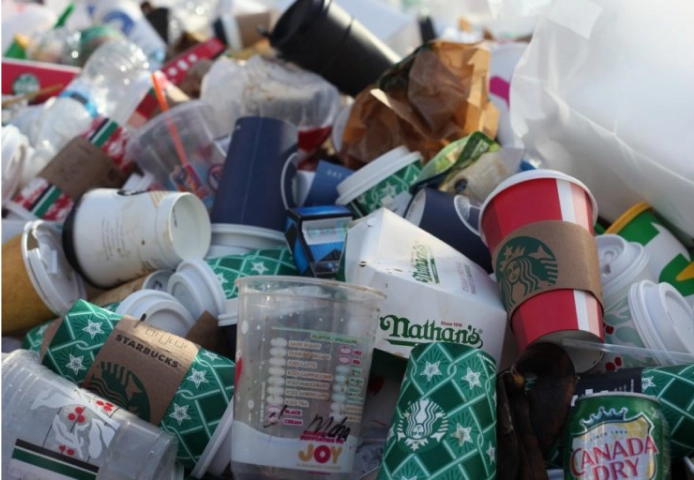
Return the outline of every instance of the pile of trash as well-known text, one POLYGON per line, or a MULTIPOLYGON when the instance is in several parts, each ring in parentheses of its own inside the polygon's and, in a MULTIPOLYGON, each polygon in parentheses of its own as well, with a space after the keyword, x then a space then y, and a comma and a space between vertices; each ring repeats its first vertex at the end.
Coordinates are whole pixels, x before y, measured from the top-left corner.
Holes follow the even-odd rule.
POLYGON ((466 1, 420 0, 207 0, 203 1, 49 0, 39 3, 2 1, 2 477, 14 479, 326 479, 361 480, 694 478, 694 169, 687 159, 694 106, 684 87, 694 81, 694 67, 671 62, 694 37, 685 24, 694 7, 681 0, 670 6, 667 23, 658 7, 617 0, 466 1))

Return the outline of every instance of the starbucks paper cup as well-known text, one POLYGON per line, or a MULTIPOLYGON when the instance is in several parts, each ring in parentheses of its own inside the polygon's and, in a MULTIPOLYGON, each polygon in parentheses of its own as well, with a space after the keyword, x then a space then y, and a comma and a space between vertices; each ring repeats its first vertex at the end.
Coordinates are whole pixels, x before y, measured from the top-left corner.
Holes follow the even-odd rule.
MULTIPOLYGON (((566 338, 598 342, 603 340, 600 274, 596 247, 593 237, 593 226, 597 219, 597 204, 587 188, 576 179, 556 171, 538 169, 517 174, 502 182, 483 204, 480 216, 480 231, 482 239, 492 251, 493 264, 502 296, 521 353, 531 343, 541 340, 559 344, 566 338)), ((601 351, 575 350, 568 351, 578 372, 584 372, 596 365, 602 355, 601 351)))
POLYGON ((631 286, 628 296, 605 311, 604 319, 606 343, 663 351, 658 356, 650 355, 646 352, 639 356, 606 354, 594 371, 598 372, 617 370, 624 368, 644 366, 674 365, 678 363, 668 352, 681 352, 694 354, 694 310, 675 288, 666 283, 656 284, 647 279, 631 286))
POLYGON ((246 225, 213 223, 211 226, 211 245, 204 258, 217 258, 229 255, 238 255, 247 253, 254 250, 264 249, 281 248, 286 246, 286 240, 283 232, 271 230, 263 228, 246 225))
MULTIPOLYGON (((192 470, 204 457, 210 466, 229 463, 231 452, 218 449, 228 441, 230 421, 224 422, 234 391, 235 365, 231 360, 197 346, 182 338, 141 323, 79 300, 63 319, 56 330, 45 337, 46 349, 41 363, 60 376, 94 391, 113 403, 127 407, 178 439, 177 460, 187 468, 192 470), (190 366, 184 371, 178 384, 170 384, 172 371, 185 364, 190 366), (155 422, 152 417, 157 410, 161 413, 161 419, 155 422), (108 357, 104 357, 104 352, 109 349, 108 357), (169 391, 170 398, 162 398, 169 391)), ((200 467, 200 475, 205 474, 205 468, 200 467)))
POLYGON ((115 313, 122 315, 128 315, 158 328, 182 337, 189 331, 195 323, 195 319, 187 309, 175 298, 167 293, 154 290, 145 289, 131 294, 118 305, 115 313))
POLYGON ((492 357, 478 349, 451 343, 418 344, 412 351, 385 448, 378 480, 397 480, 415 478, 434 480, 467 478, 477 480, 496 479, 496 364, 492 357))
POLYGON ((410 187, 421 171, 423 164, 422 158, 419 152, 409 152, 406 147, 401 146, 377 158, 351 175, 336 187, 340 195, 336 202, 339 205, 346 205, 354 212, 357 217, 363 217, 382 207, 388 208, 403 217, 411 198, 409 191, 410 187))
POLYGON ((174 274, 173 270, 159 270, 126 283, 110 290, 101 293, 95 297, 89 299, 90 303, 100 306, 104 306, 115 303, 119 303, 132 294, 141 290, 147 289, 152 290, 165 291, 169 278, 174 274))
POLYGON ((658 282, 666 282, 674 286, 688 300, 690 304, 694 305, 694 263, 686 248, 671 231, 666 228, 657 216, 649 204, 642 202, 632 207, 619 218, 607 229, 606 233, 616 234, 629 241, 638 243, 644 246, 649 255, 649 265, 658 282))
POLYGON ((120 284, 159 269, 175 269, 182 260, 201 257, 209 250, 211 232, 208 214, 202 201, 192 194, 160 191, 127 193, 113 189, 96 189, 88 192, 80 199, 66 221, 63 233, 63 240, 68 258, 73 266, 93 285, 105 288, 120 284))
POLYGON ((644 280, 656 281, 648 265, 649 256, 644 247, 636 243, 627 241, 616 235, 607 234, 596 237, 603 293, 603 302, 606 310, 627 296, 632 285, 644 280))
POLYGON ((86 296, 85 287, 81 278, 70 266, 63 251, 58 230, 41 220, 26 224, 22 233, 2 246, 2 328, 3 334, 14 331, 33 327, 45 321, 67 312, 75 301, 86 296))

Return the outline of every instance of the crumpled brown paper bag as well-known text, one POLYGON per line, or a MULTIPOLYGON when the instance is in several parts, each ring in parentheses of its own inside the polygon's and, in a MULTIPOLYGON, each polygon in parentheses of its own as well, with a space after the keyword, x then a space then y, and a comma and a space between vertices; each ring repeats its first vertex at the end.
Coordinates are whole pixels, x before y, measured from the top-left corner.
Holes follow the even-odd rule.
POLYGON ((412 151, 419 151, 427 161, 449 142, 463 137, 478 129, 494 139, 497 130, 498 112, 488 98, 488 71, 490 59, 490 53, 485 43, 466 44, 438 41, 433 41, 419 48, 409 56, 386 72, 379 80, 377 88, 369 87, 358 95, 352 108, 343 136, 343 143, 338 157, 350 168, 358 168, 394 148, 404 145, 412 151))

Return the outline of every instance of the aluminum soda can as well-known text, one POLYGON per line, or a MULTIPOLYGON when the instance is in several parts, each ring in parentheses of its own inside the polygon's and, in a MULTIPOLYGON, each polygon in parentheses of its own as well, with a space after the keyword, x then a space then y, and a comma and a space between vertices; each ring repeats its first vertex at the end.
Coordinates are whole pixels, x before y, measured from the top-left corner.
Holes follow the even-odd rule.
POLYGON ((664 480, 670 478, 670 450, 669 427, 658 400, 642 394, 623 392, 606 392, 580 397, 572 411, 566 426, 566 441, 564 453, 564 465, 565 479, 598 480, 634 479, 647 480, 664 480))

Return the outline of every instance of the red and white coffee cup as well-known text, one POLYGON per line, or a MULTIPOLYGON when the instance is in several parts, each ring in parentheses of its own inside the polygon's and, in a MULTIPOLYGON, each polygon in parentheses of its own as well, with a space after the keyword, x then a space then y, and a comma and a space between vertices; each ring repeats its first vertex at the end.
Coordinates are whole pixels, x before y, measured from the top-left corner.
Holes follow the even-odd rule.
MULTIPOLYGON (((480 218, 480 231, 482 239, 492 252, 511 234, 520 228, 539 222, 557 220, 579 225, 592 235, 597 217, 597 203, 587 187, 574 178, 557 171, 540 169, 519 173, 502 182, 488 197, 482 207, 480 218)), ((534 341, 545 341, 561 344, 564 339, 571 339, 604 342, 602 327, 602 308, 599 300, 589 291, 573 289, 557 289, 540 293, 525 300, 516 307, 511 318, 511 326, 521 352, 534 341)), ((601 351, 575 350, 567 348, 577 372, 583 372, 595 365, 603 355, 601 351)))

